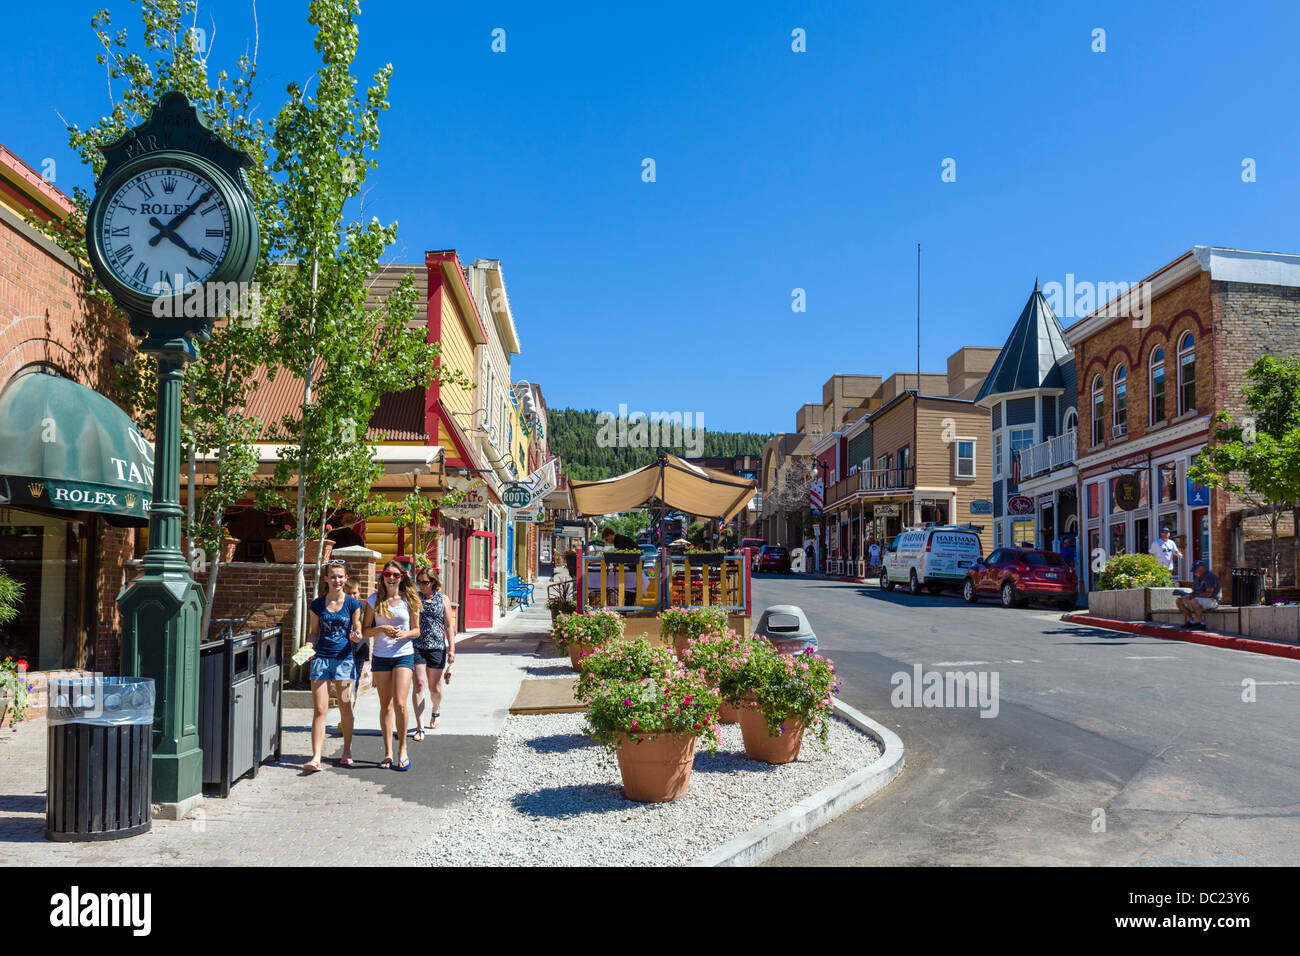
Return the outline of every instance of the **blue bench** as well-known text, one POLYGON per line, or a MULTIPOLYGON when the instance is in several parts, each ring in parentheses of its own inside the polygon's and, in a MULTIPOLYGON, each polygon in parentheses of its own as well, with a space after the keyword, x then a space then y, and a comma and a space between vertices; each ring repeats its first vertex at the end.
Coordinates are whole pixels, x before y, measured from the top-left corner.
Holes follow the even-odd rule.
POLYGON ((521 607, 526 607, 530 606, 533 596, 534 585, 525 583, 516 575, 510 575, 507 580, 507 601, 518 601, 521 607))

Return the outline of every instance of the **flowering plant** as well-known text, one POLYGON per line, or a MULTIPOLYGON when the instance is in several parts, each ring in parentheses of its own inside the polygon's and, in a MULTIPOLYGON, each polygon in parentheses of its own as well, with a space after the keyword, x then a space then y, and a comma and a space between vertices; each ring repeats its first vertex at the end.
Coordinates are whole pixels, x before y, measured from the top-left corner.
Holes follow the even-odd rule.
POLYGON ((575 694, 588 704, 585 731, 592 740, 606 749, 608 755, 613 755, 626 740, 637 741, 663 734, 680 734, 697 737, 711 754, 717 750, 717 713, 720 702, 717 689, 708 685, 698 672, 679 666, 654 676, 635 678, 628 675, 581 682, 575 694))
POLYGON ((731 684, 733 691, 749 692, 746 700, 737 700, 738 705, 757 709, 763 714, 770 737, 785 733, 785 721, 802 718, 809 729, 815 730, 823 748, 829 749, 830 716, 833 712, 833 695, 838 694, 841 684, 831 660, 813 653, 811 648, 798 655, 781 655, 767 641, 753 641, 746 661, 739 669, 736 678, 731 684))
POLYGON ((1172 572, 1161 564, 1157 558, 1148 554, 1118 554, 1109 558, 1104 569, 1098 577, 1097 586, 1099 590, 1107 590, 1156 587, 1170 587, 1172 583, 1172 572))
POLYGON ((744 639, 732 629, 723 631, 712 631, 688 639, 682 654, 682 661, 687 668, 700 671, 706 681, 719 687, 723 699, 730 702, 732 698, 744 696, 738 687, 742 669, 747 663, 755 641, 744 639))
POLYGON ((29 695, 35 686, 27 680, 28 661, 22 660, 14 661, 13 657, 6 657, 0 664, 0 691, 8 691, 7 696, 12 695, 12 701, 8 708, 11 726, 15 726, 26 718, 29 707, 29 695))
POLYGON ((296 539, 297 535, 296 531, 290 524, 286 524, 274 535, 278 539, 282 539, 286 540, 291 539, 296 539))
POLYGON ((561 614, 557 617, 552 636, 556 644, 565 649, 572 643, 595 647, 600 647, 622 636, 625 626, 624 619, 616 613, 602 608, 594 608, 583 613, 561 614))
POLYGON ((675 607, 661 611, 658 617, 664 638, 693 638, 707 632, 722 633, 727 627, 727 612, 717 607, 686 608, 682 607, 675 607))
POLYGON ((579 680, 575 692, 586 692, 603 680, 635 680, 664 677, 679 670, 682 666, 670 648, 653 645, 646 637, 642 636, 631 641, 613 643, 585 658, 583 674, 579 680))
POLYGON ((565 614, 569 614, 575 612, 577 608, 576 602, 572 598, 560 597, 553 597, 548 600, 546 606, 548 610, 565 614))

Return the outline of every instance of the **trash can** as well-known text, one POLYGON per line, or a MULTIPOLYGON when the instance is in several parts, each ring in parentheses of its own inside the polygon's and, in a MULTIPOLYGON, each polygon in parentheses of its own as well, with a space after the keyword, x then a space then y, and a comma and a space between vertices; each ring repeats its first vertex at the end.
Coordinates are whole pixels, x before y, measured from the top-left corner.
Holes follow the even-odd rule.
POLYGON ((253 634, 246 632, 200 644, 199 741, 203 756, 203 784, 216 786, 222 797, 227 797, 234 782, 255 766, 257 699, 257 661, 258 647, 253 634))
POLYGON ((55 679, 49 686, 47 770, 47 804, 46 839, 63 842, 109 840, 137 835, 151 829, 152 748, 155 699, 154 680, 146 678, 97 676, 90 678, 55 679))
POLYGON ((1262 568, 1232 568, 1231 573, 1231 602, 1234 607, 1253 606, 1261 604, 1264 596, 1264 585, 1266 570, 1262 568))
POLYGON ((754 630, 755 636, 762 637, 774 646, 779 653, 798 655, 810 650, 815 654, 818 650, 818 641, 804 613, 800 607, 792 605, 777 605, 766 608, 754 630))

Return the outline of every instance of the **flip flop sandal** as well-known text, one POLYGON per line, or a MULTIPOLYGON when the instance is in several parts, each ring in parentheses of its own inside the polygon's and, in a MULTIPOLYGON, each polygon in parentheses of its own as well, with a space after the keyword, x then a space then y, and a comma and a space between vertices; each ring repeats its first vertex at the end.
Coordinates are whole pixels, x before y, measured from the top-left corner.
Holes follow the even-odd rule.
POLYGON ((411 763, 409 756, 405 761, 399 764, 393 764, 391 769, 403 772, 409 770, 411 763))
POLYGON ((312 774, 319 772, 324 768, 320 765, 316 765, 311 763, 306 763, 303 768, 303 773, 312 774))
POLYGON ((393 765, 393 761, 392 758, 384 758, 378 765, 378 769, 392 769, 393 765))
POLYGON ((339 758, 338 765, 345 767, 350 767, 354 766, 354 759, 350 756, 349 756, 339 758))
POLYGON ((417 742, 425 740, 425 732, 422 730, 416 730, 413 734, 411 739, 417 742))

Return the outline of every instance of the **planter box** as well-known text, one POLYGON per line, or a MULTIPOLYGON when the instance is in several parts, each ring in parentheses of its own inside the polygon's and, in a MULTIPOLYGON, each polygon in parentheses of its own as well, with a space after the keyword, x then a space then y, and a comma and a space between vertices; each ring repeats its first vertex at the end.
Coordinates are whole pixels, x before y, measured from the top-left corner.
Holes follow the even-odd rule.
POLYGON ((0 691, 0 727, 3 726, 9 709, 14 699, 13 693, 7 690, 5 691, 0 691))
POLYGON ((684 555, 687 562, 693 567, 709 566, 714 567, 720 567, 724 562, 725 552, 689 552, 684 555))
POLYGON ((1300 643, 1300 606, 1254 606, 1240 608, 1241 632, 1245 636, 1263 639, 1278 640, 1295 644, 1300 643))
POLYGON ((1147 621, 1148 606, 1147 601, 1147 589, 1143 588, 1103 591, 1093 591, 1088 593, 1088 606, 1090 614, 1108 619, 1130 621, 1147 621))
POLYGON ((642 553, 638 551, 636 552, 615 552, 607 551, 602 556, 607 567, 615 567, 619 566, 632 568, 636 568, 642 559, 642 553))

